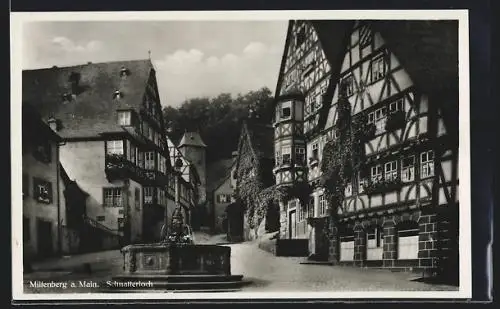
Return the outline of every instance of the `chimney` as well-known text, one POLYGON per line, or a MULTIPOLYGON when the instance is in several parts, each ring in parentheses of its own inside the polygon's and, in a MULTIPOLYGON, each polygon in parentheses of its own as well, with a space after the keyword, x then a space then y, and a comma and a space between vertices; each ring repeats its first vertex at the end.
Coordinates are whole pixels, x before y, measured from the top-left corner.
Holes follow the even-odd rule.
POLYGON ((52 116, 46 121, 51 129, 55 132, 57 132, 60 128, 59 124, 60 122, 52 116))

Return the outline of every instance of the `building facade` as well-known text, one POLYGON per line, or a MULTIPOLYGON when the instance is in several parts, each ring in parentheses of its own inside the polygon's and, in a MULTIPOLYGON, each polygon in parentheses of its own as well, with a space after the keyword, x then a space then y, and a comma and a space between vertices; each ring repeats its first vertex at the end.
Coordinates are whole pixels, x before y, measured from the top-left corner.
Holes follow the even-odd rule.
MULTIPOLYGON (((173 173, 158 91, 155 71, 150 60, 111 62, 23 71, 23 103, 30 103, 39 111, 42 117, 63 140, 59 150, 59 160, 69 180, 77 182, 80 189, 87 194, 84 205, 83 225, 100 231, 99 236, 91 242, 98 249, 118 247, 128 243, 158 241, 167 206, 173 203, 174 196, 172 191, 173 173)), ((80 235, 89 235, 82 230, 80 235)))
POLYGON ((405 268, 445 271, 458 264, 458 72, 457 25, 451 22, 339 21, 290 21, 276 93, 275 138, 275 167, 276 185, 286 187, 306 182, 311 191, 308 202, 292 197, 281 200, 281 238, 308 238, 311 257, 347 264, 372 267, 405 268))
POLYGON ((208 215, 211 221, 210 226, 213 232, 218 233, 222 232, 227 233, 227 216, 225 211, 228 205, 234 201, 235 177, 234 168, 236 160, 237 152, 235 151, 232 158, 219 160, 210 164, 207 168, 207 178, 208 182, 207 191, 207 198, 210 209, 208 215))
POLYGON ((22 112, 23 134, 22 155, 23 224, 23 245, 24 257, 27 261, 59 254, 63 251, 63 238, 59 223, 63 220, 65 208, 64 200, 61 196, 60 185, 60 172, 58 160, 58 149, 61 138, 51 130, 49 126, 43 122, 39 114, 29 105, 24 105, 22 112))

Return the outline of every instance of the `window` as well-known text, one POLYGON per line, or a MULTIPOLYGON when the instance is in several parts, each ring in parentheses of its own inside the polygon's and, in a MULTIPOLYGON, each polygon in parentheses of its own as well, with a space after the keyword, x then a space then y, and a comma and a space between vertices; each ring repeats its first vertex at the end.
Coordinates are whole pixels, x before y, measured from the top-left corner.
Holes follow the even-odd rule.
POLYGON ((282 163, 281 151, 279 150, 277 150, 276 153, 276 166, 280 166, 282 163))
POLYGON ((350 74, 348 75, 342 79, 340 86, 342 86, 340 88, 341 94, 347 97, 348 97, 354 94, 354 79, 352 75, 353 74, 350 74))
POLYGON ((371 123, 375 124, 376 130, 376 134, 379 134, 385 131, 385 127, 387 120, 387 110, 386 106, 376 110, 368 114, 368 121, 369 125, 371 123))
POLYGON ((401 160, 401 180, 404 182, 409 182, 414 180, 414 166, 415 158, 414 156, 410 156, 401 160))
POLYGON ((144 187, 144 204, 151 204, 153 203, 154 189, 153 187, 144 187))
POLYGON ((229 194, 218 194, 217 197, 217 202, 220 203, 229 203, 231 198, 231 195, 229 194))
POLYGON ((118 121, 119 125, 124 126, 130 126, 131 124, 131 112, 129 111, 119 111, 118 114, 118 121))
POLYGON ((358 172, 358 193, 362 193, 364 192, 364 188, 366 180, 366 179, 362 174, 361 172, 358 172))
POLYGON ((155 133, 154 129, 150 126, 147 128, 149 128, 148 133, 148 137, 150 140, 154 142, 155 133))
POLYGON ((376 226, 374 227, 370 227, 366 232, 366 251, 367 255, 366 258, 368 260, 382 260, 383 256, 383 228, 376 226))
POLYGON ((98 216, 97 215, 96 220, 100 222, 105 221, 105 216, 98 216))
POLYGON ((390 113, 394 113, 398 111, 404 111, 404 101, 405 103, 404 97, 399 99, 394 102, 391 102, 389 105, 389 111, 390 113))
POLYGON ((421 153, 421 178, 425 178, 434 176, 434 163, 433 150, 421 153))
POLYGON ((371 82, 375 82, 383 78, 384 77, 386 72, 385 63, 383 56, 379 56, 372 61, 371 66, 371 82))
POLYGON ((137 165, 142 168, 144 167, 144 152, 137 150, 137 165))
POLYGON ((134 191, 134 202, 136 210, 140 210, 140 190, 139 188, 135 188, 134 191))
POLYGON ((29 242, 31 237, 30 229, 30 219, 26 217, 23 217, 23 241, 25 242, 29 242))
POLYGON ((26 174, 22 174, 22 186, 23 198, 27 196, 29 196, 29 176, 26 174))
POLYGON ((282 160, 283 164, 290 164, 291 162, 291 147, 289 146, 287 147, 283 147, 282 150, 282 160))
POLYGON ((291 117, 291 102, 283 102, 281 107, 280 114, 280 118, 282 119, 286 119, 291 117))
POLYGON ((153 151, 149 152, 146 152, 144 153, 145 157, 145 164, 144 168, 146 169, 153 170, 155 169, 155 152, 151 152, 153 151))
POLYGON ((117 218, 117 220, 118 230, 122 231, 124 228, 124 218, 117 218))
POLYGON ((144 136, 148 136, 149 134, 149 127, 148 122, 147 124, 144 120, 142 123, 141 121, 142 127, 142 133, 144 136))
POLYGON ((123 140, 113 140, 111 141, 107 141, 106 144, 107 154, 119 155, 123 155, 124 153, 124 149, 123 140))
POLYGON ((360 47, 363 48, 370 46, 370 45, 372 41, 372 34, 370 30, 367 26, 365 26, 360 29, 360 47))
POLYGON ((48 204, 52 203, 52 199, 53 195, 52 190, 52 183, 39 178, 33 178, 33 189, 34 191, 33 198, 39 202, 48 204))
POLYGON ((314 143, 313 145, 312 143, 312 160, 319 160, 319 147, 318 143, 314 143))
POLYGON ((371 167, 371 181, 374 182, 378 182, 382 181, 383 176, 382 175, 382 165, 377 165, 373 167, 371 167))
POLYGON ((314 217, 314 204, 315 200, 313 196, 311 198, 310 196, 307 212, 307 217, 310 218, 314 217))
POLYGON ((393 161, 385 163, 385 180, 387 181, 392 180, 396 180, 397 178, 397 161, 393 161))
POLYGON ((121 207, 123 206, 122 193, 122 189, 120 188, 105 188, 104 190, 103 188, 104 200, 104 206, 107 207, 121 207))
POLYGON ((50 157, 52 156, 51 145, 49 141, 47 140, 39 140, 37 145, 36 146, 33 154, 36 159, 42 162, 46 163, 50 163, 52 158, 50 157))
POLYGON ((300 165, 304 164, 305 160, 305 148, 303 147, 295 147, 295 156, 296 164, 300 164, 300 165))
POLYGON ((418 223, 411 221, 404 221, 397 225, 398 246, 397 250, 398 256, 397 258, 402 260, 411 259, 418 259, 419 243, 419 227, 418 223))
POLYGON ((306 34, 305 27, 303 26, 297 31, 296 36, 296 47, 299 47, 305 42, 306 38, 306 34))
POLYGON ((319 210, 320 216, 326 216, 327 214, 328 207, 326 199, 324 194, 323 194, 319 196, 319 210))
POLYGON ((158 198, 158 204, 162 205, 166 205, 166 201, 165 192, 163 189, 159 188, 157 190, 157 196, 158 194, 157 200, 158 198))
POLYGON ((130 142, 128 149, 128 155, 129 161, 135 164, 136 164, 136 151, 137 151, 135 146, 131 143, 130 142))

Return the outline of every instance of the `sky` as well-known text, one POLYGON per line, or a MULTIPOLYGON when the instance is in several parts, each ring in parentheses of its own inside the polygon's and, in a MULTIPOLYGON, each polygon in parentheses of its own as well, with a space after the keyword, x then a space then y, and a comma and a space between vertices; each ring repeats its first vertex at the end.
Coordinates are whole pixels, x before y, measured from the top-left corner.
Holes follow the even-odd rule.
POLYGON ((234 95, 267 86, 273 93, 276 86, 286 33, 287 21, 178 21, 150 22, 141 21, 79 22, 57 21, 59 22, 33 22, 23 25, 23 70, 51 67, 55 65, 62 67, 93 62, 145 59, 149 58, 149 50, 157 73, 157 79, 162 105, 178 106, 188 98, 204 96, 214 96, 226 91, 234 95))

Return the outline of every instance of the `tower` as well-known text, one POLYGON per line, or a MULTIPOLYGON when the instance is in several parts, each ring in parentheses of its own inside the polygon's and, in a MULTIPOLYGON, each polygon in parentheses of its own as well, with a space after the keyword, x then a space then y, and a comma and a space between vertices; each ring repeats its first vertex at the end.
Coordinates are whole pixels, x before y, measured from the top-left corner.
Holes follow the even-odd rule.
POLYGON ((303 131, 304 103, 304 96, 297 90, 291 90, 276 99, 275 106, 274 128, 275 136, 274 140, 275 158, 275 167, 273 171, 276 179, 276 185, 281 186, 290 186, 307 181, 306 144, 303 131))
POLYGON ((198 174, 200 178, 199 195, 199 203, 201 204, 206 201, 206 149, 207 145, 203 141, 199 133, 197 132, 185 132, 178 146, 178 148, 183 156, 188 160, 194 165, 198 174))

